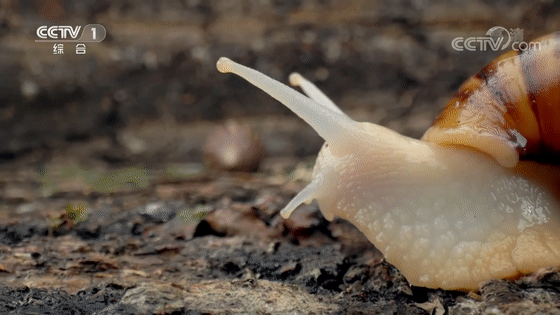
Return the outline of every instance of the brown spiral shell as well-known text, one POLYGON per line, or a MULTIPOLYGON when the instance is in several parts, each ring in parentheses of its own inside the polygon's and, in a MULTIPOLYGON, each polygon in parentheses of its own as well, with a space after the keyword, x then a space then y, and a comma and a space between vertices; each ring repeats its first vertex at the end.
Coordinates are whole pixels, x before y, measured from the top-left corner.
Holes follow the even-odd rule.
MULTIPOLYGON (((477 143, 479 138, 492 137, 505 142, 516 149, 521 160, 536 160, 554 164, 558 164, 560 160, 560 32, 538 38, 534 42, 540 42, 540 49, 531 49, 523 51, 511 51, 500 56, 466 81, 435 120, 434 126, 427 131, 422 139, 445 145, 463 145, 480 149, 477 143), (442 135, 447 133, 451 134, 460 127, 472 129, 472 142, 466 142, 442 135)), ((481 150, 490 154, 487 149, 481 150)))
POLYGON ((466 146, 489 154, 498 160, 504 154, 497 148, 506 147, 519 157, 520 163, 506 166, 515 166, 515 170, 548 186, 560 198, 560 32, 556 32, 532 41, 540 43, 540 47, 523 51, 511 51, 500 56, 462 84, 458 91, 435 120, 433 126, 427 130, 422 139, 442 145, 455 146, 466 146))

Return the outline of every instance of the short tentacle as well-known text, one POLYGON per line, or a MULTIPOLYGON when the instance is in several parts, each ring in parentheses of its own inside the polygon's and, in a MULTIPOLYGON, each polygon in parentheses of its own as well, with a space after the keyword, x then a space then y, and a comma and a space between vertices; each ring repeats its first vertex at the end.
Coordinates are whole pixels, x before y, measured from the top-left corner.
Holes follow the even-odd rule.
POLYGON ((312 200, 316 198, 315 194, 317 193, 321 181, 316 179, 315 179, 309 184, 301 191, 282 209, 280 213, 283 218, 287 219, 291 214, 294 210, 304 203, 308 204, 312 202, 312 200))

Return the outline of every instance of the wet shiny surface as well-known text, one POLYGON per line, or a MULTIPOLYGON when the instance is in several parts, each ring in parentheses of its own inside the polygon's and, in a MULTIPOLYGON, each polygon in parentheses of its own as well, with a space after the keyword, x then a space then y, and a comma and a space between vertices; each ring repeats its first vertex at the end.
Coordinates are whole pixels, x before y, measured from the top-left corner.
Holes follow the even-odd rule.
MULTIPOLYGON (((545 155, 560 156, 560 125, 558 121, 560 114, 560 33, 554 33, 535 40, 541 43, 540 50, 520 52, 511 51, 501 56, 466 81, 435 121, 434 125, 442 130, 466 127, 473 129, 472 141, 469 146, 477 148, 477 135, 491 135, 499 141, 507 142, 518 151, 521 160, 533 160, 545 155), (519 141, 521 135, 525 141, 519 141)), ((429 129, 424 137, 431 137, 429 129)), ((556 164, 560 163, 560 159, 556 159, 556 164)))

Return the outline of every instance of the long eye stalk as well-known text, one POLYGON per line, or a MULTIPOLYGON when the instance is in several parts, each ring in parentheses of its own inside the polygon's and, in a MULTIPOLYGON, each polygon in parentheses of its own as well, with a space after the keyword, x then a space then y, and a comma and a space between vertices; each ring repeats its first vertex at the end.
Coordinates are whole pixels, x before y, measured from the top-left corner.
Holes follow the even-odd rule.
POLYGON ((291 88, 275 80, 268 77, 257 71, 236 63, 226 57, 221 57, 218 61, 216 66, 219 71, 223 73, 231 72, 240 76, 265 92, 286 106, 305 121, 330 145, 335 148, 346 148, 353 139, 357 140, 361 134, 357 123, 344 114, 325 96, 317 93, 318 89, 303 82, 296 82, 303 84, 315 99, 321 100, 321 104, 309 98, 291 88))

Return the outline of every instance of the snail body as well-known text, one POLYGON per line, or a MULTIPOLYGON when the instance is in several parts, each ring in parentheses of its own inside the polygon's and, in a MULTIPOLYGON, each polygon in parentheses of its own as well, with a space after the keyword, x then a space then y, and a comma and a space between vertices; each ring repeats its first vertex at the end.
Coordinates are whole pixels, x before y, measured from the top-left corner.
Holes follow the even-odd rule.
POLYGON ((541 50, 505 54, 465 82, 421 140, 408 138, 379 125, 353 121, 312 84, 298 74, 291 74, 289 82, 302 88, 309 98, 258 72, 222 57, 217 64, 219 72, 233 72, 263 90, 288 107, 313 127, 326 142, 319 153, 311 182, 280 212, 285 219, 301 204, 317 200, 322 213, 329 221, 338 216, 351 222, 384 254, 387 261, 396 266, 412 285, 434 288, 466 290, 475 289, 485 280, 517 277, 543 267, 560 266, 560 169, 556 158, 560 151, 560 123, 553 123, 560 115, 560 32, 539 39, 541 50))

